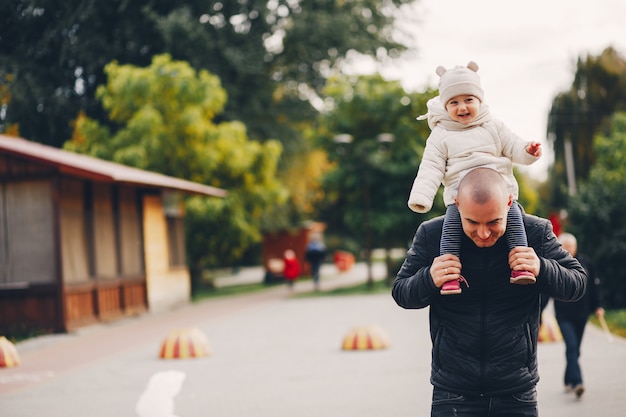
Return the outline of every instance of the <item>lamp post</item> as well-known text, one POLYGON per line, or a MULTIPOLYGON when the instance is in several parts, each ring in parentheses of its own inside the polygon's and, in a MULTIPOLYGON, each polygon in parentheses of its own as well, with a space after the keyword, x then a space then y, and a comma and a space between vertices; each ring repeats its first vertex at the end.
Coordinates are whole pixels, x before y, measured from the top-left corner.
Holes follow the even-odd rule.
MULTIPOLYGON (((370 182, 370 175, 371 167, 367 152, 368 148, 363 146, 359 147, 354 146, 353 151, 357 159, 362 175, 362 190, 364 214, 364 223, 363 228, 365 244, 365 259, 367 267, 367 285, 371 288, 374 283, 372 269, 372 255, 373 247, 371 221, 371 205, 370 182)), ((344 134, 335 135, 334 140, 337 144, 342 145, 340 153, 342 156, 345 151, 345 146, 353 143, 353 136, 349 134, 344 134)), ((376 136, 377 145, 384 145, 393 142, 394 138, 393 134, 389 133, 382 133, 376 136)))

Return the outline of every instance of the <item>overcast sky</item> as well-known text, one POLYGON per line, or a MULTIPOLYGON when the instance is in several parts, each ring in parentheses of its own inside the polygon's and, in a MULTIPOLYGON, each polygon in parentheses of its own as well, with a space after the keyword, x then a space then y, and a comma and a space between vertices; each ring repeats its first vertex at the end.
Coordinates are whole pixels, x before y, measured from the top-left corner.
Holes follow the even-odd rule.
MULTIPOLYGON (((457 65, 465 65, 471 60, 478 63, 486 101, 494 115, 498 117, 516 133, 530 140, 537 140, 546 145, 547 116, 552 100, 557 93, 568 89, 572 82, 577 58, 581 55, 597 55, 611 45, 626 57, 626 0, 526 0, 522 2, 511 2, 503 0, 418 0, 417 4, 408 10, 399 25, 414 34, 411 57, 401 64, 382 72, 387 79, 400 79, 408 91, 423 91, 426 86, 437 87, 438 77, 434 71, 439 64, 447 68, 457 65)), ((528 172, 542 180, 551 155, 547 155, 528 172)))

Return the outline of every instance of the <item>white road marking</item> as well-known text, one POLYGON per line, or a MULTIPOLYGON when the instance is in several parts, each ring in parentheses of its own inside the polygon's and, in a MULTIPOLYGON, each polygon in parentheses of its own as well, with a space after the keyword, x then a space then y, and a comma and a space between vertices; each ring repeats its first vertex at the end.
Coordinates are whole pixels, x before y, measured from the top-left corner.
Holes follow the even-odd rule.
POLYGON ((179 417, 174 414, 175 405, 174 398, 180 393, 184 381, 186 377, 186 373, 176 370, 169 370, 156 373, 150 379, 145 390, 140 396, 136 405, 135 410, 139 417, 179 417))

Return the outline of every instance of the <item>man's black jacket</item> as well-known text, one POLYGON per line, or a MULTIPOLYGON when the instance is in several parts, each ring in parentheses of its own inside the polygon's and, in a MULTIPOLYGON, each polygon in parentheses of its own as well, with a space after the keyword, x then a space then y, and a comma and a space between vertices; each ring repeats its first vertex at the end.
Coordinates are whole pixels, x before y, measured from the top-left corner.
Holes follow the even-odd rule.
POLYGON ((540 271, 535 285, 517 285, 509 283, 508 251, 504 236, 491 248, 478 248, 464 235, 461 247, 462 275, 468 280, 469 289, 462 284, 463 292, 457 295, 441 295, 431 279, 429 270, 434 258, 438 256, 443 217, 426 221, 419 226, 410 249, 393 285, 392 294, 398 305, 409 310, 430 306, 430 330, 433 347, 432 356, 431 383, 435 386, 451 392, 467 395, 495 395, 526 391, 538 382, 537 348, 540 308, 539 293, 545 294, 559 300, 572 301, 581 298, 585 290, 586 274, 579 262, 562 249, 553 232, 550 221, 526 214, 524 220, 528 241, 540 259, 540 271))

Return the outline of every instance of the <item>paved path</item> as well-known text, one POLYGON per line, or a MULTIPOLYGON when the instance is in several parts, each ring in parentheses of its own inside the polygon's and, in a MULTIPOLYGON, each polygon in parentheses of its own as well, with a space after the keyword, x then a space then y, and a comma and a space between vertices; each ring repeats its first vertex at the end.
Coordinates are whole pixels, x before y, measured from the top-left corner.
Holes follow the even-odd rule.
MULTIPOLYGON (((299 416, 362 417, 429 416, 431 386, 428 381, 430 366, 430 346, 427 310, 410 311, 399 309, 388 294, 352 296, 295 297, 283 286, 253 294, 209 300, 164 313, 150 314, 110 324, 91 326, 69 335, 47 336, 18 344, 22 366, 0 369, 0 416, 5 417, 138 416, 135 408, 152 375, 168 371, 182 372, 185 377, 169 411, 165 403, 161 409, 168 412, 159 415, 171 417, 266 417, 299 416), (208 336, 213 353, 207 358, 162 360, 157 357, 160 344, 170 330, 195 326, 208 336), (382 351, 341 351, 343 336, 354 326, 378 325, 388 336, 392 346, 382 351)), ((563 393, 561 377, 564 364, 564 349, 562 343, 540 344, 539 351, 541 381, 539 385, 540 416, 544 417, 623 416, 626 409, 626 395, 623 389, 626 366, 626 340, 616 337, 610 344, 599 329, 589 325, 584 341, 582 363, 588 390, 581 401, 563 393)), ((323 276, 322 289, 365 280, 364 270, 358 265, 351 274, 323 276)), ((295 293, 310 290, 310 282, 300 282, 295 293)))

